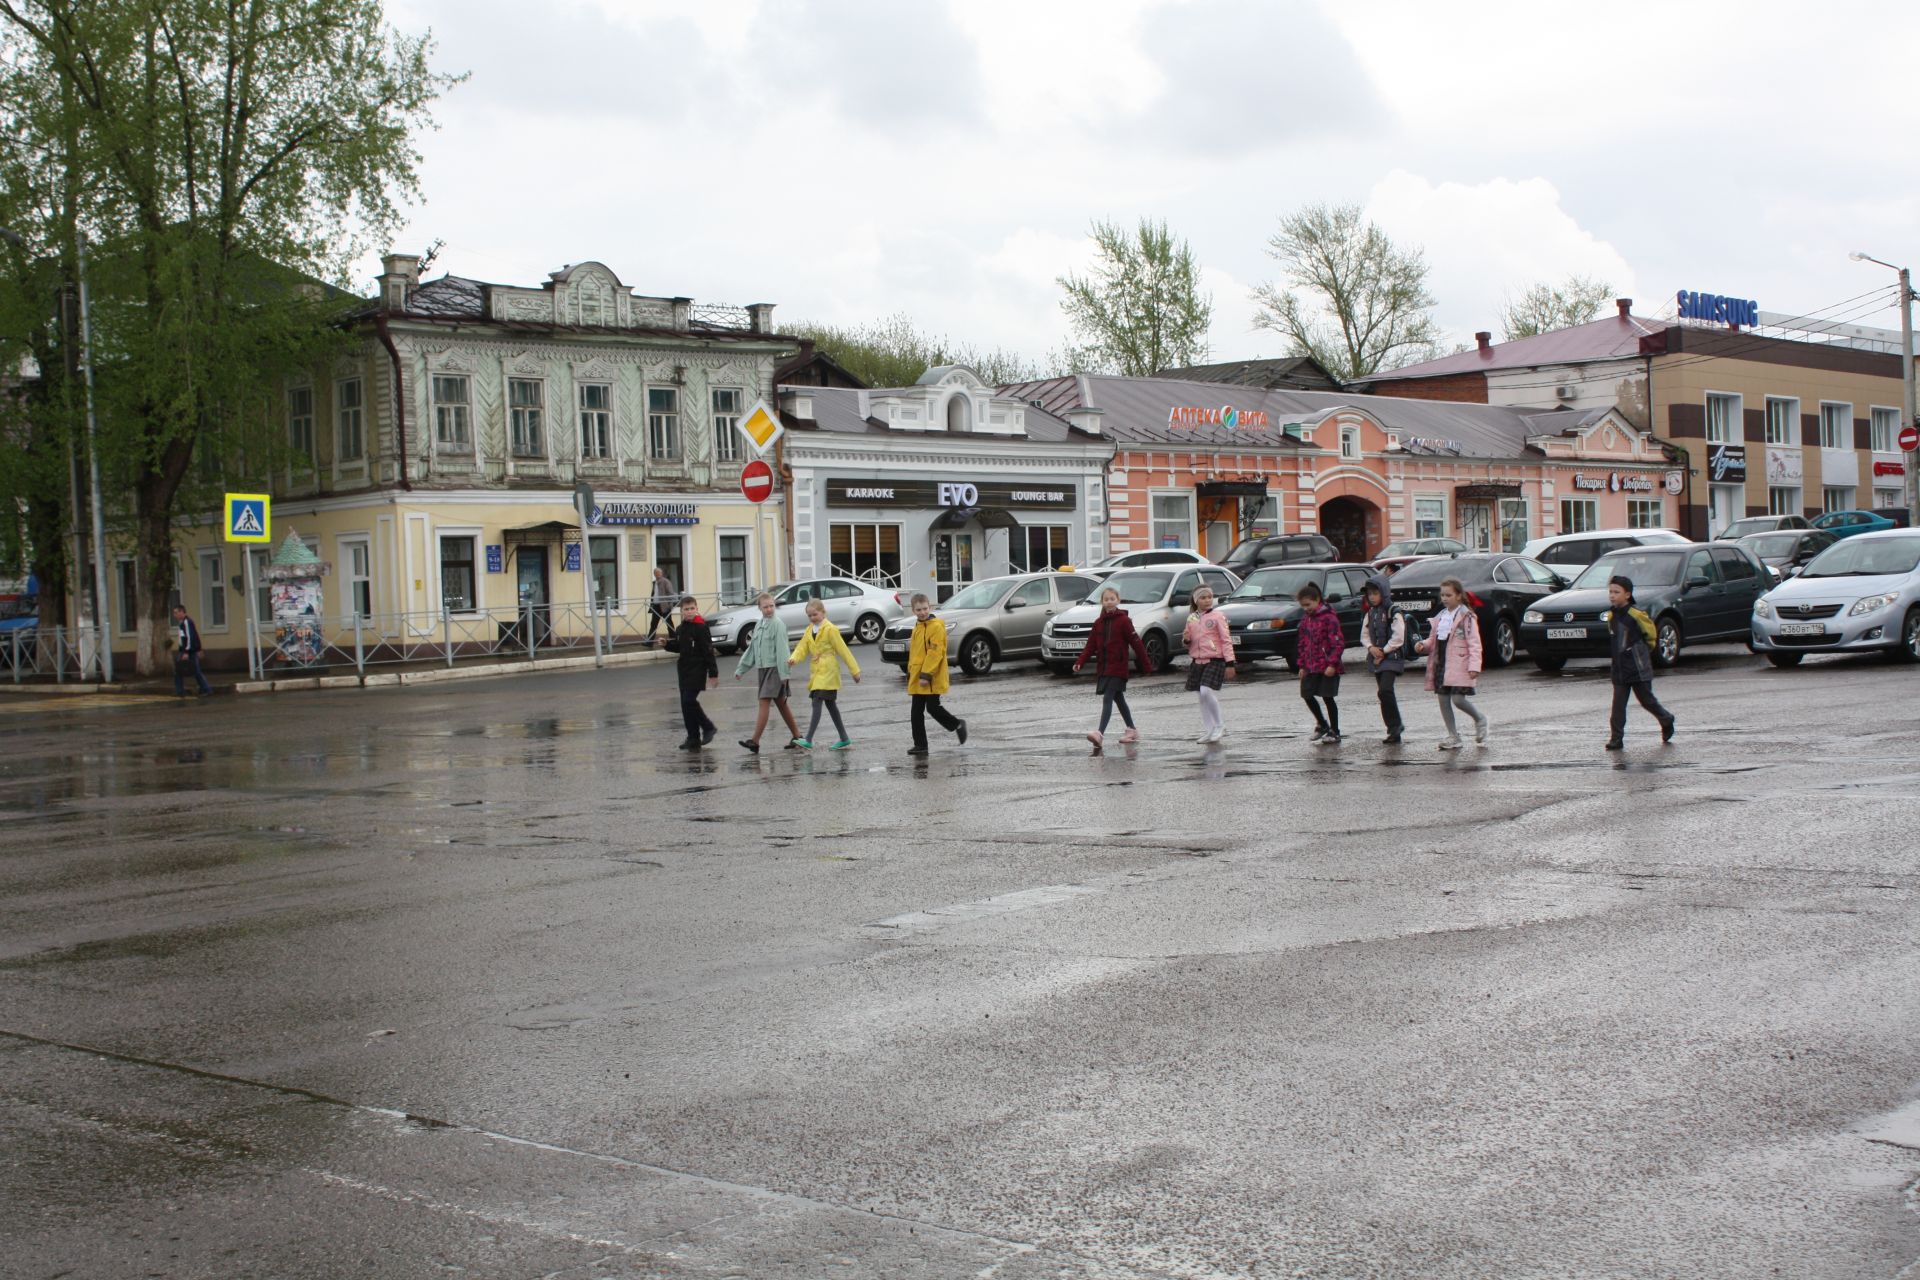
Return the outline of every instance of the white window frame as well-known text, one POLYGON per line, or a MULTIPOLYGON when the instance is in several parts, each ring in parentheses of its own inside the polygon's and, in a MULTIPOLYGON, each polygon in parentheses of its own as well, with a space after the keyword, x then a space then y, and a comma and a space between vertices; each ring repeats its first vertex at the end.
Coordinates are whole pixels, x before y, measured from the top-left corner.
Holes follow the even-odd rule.
POLYGON ((374 560, 371 535, 364 533, 339 535, 336 539, 340 565, 339 580, 341 584, 340 601, 342 626, 351 630, 357 611, 354 599, 356 585, 366 583, 368 602, 366 611, 360 614, 364 622, 372 619, 374 610, 373 587, 374 560), (353 549, 364 548, 367 570, 364 576, 355 574, 353 567, 353 549))
POLYGON ((745 412, 745 390, 738 386, 709 387, 709 401, 714 439, 715 461, 723 465, 741 464, 745 461, 746 439, 737 427, 745 412), (731 411, 722 411, 717 398, 724 394, 735 396, 734 407, 731 411))
POLYGON ((1824 400, 1820 401, 1819 428, 1820 448, 1849 449, 1853 447, 1849 438, 1852 430, 1852 403, 1824 400), (1838 442, 1829 445, 1829 415, 1827 411, 1831 408, 1844 409, 1844 420, 1838 442))
POLYGON ((472 400, 472 375, 464 372, 430 372, 429 377, 434 434, 433 438, 435 451, 449 453, 471 452, 473 445, 472 400), (443 392, 450 391, 457 382, 462 392, 462 399, 443 398, 443 392))
POLYGON ((288 442, 294 469, 311 471, 317 467, 317 441, 315 435, 315 388, 310 384, 289 386, 287 393, 287 406, 288 442), (300 397, 305 397, 304 412, 298 402, 300 397))
POLYGON ((474 598, 469 609, 448 611, 454 616, 461 618, 485 613, 485 545, 482 539, 482 529, 478 526, 440 526, 431 529, 433 564, 431 603, 434 616, 439 616, 444 599, 443 540, 449 538, 471 538, 473 545, 473 557, 474 598))
POLYGON ((1801 486, 1768 486, 1768 515, 1802 515, 1804 508, 1801 486))
POLYGON ((1904 507, 1906 505, 1902 489, 1895 488, 1886 488, 1874 486, 1872 490, 1874 508, 1904 507))
POLYGON ((1344 460, 1358 460, 1362 458, 1361 441, 1361 429, 1354 425, 1343 425, 1340 429, 1340 457, 1344 460))
POLYGON ((1870 423, 1869 434, 1870 451, 1877 453, 1891 453, 1895 451, 1901 410, 1894 407, 1874 405, 1869 408, 1870 423))
POLYGON ((1667 527, 1666 516, 1666 504, 1663 498, 1650 498, 1628 497, 1627 502, 1627 527, 1631 529, 1663 529, 1667 527))
POLYGON ((594 607, 600 613, 624 613, 626 580, 626 549, 621 532, 588 531, 583 549, 583 568, 590 583, 594 581, 593 542, 610 541, 613 545, 613 566, 614 570, 613 595, 611 602, 602 597, 595 598, 594 607))
POLYGON ((1186 526, 1183 541, 1177 545, 1182 548, 1190 549, 1196 546, 1197 533, 1195 524, 1197 503, 1193 489, 1149 489, 1147 519, 1148 549, 1157 550, 1164 549, 1160 541, 1160 528, 1163 523, 1172 523, 1157 515, 1157 503, 1160 499, 1176 497, 1185 499, 1187 505, 1186 526))
POLYGON ((1029 525, 1021 525, 1017 528, 1007 530, 1009 571, 1015 573, 1052 571, 1052 566, 1032 567, 1027 555, 1029 532, 1037 530, 1046 531, 1051 544, 1051 533, 1056 530, 1064 532, 1069 564, 1075 561, 1072 553, 1073 539, 1073 526, 1068 522, 1048 522, 1029 525), (1024 564, 1016 564, 1012 555, 1014 534, 1020 535, 1020 547, 1024 564))
MULTIPOLYGON (((714 559, 716 574, 716 597, 722 605, 736 605, 748 603, 747 594, 757 589, 754 580, 757 563, 757 544, 754 527, 749 526, 717 526, 714 531, 714 559), (724 540, 730 537, 745 538, 746 546, 741 600, 733 601, 726 600, 725 563, 722 548, 724 540)), ((828 571, 823 570, 820 576, 829 576, 828 571)), ((685 592, 685 585, 681 584, 681 592, 685 592)))
POLYGON ((605 381, 579 380, 575 384, 578 457, 584 462, 612 462, 615 457, 614 448, 613 383, 605 381), (589 392, 604 392, 604 405, 588 405, 589 392), (590 440, 599 447, 590 449, 590 440))
POLYGON ((647 436, 647 463, 680 464, 684 458, 684 444, 681 433, 681 411, 680 388, 673 386, 650 386, 645 389, 647 436), (672 397, 672 411, 657 411, 654 406, 654 397, 657 393, 672 397))
MULTIPOLYGON (((833 561, 832 534, 836 526, 847 526, 850 531, 850 542, 857 542, 857 530, 864 527, 874 530, 876 547, 874 569, 878 571, 880 531, 891 527, 894 532, 899 570, 893 577, 897 584, 904 585, 909 563, 907 559, 905 526, 899 521, 859 519, 829 520, 826 527, 827 539, 825 546, 824 563, 816 563, 815 568, 821 576, 849 576, 865 581, 857 567, 857 559, 845 567, 844 575, 833 561)), ((849 554, 857 557, 857 550, 849 554)))
POLYGON ((506 379, 506 396, 508 411, 508 450, 511 461, 548 461, 549 450, 546 415, 547 391, 547 379, 539 377, 531 377, 509 374, 506 379), (517 384, 527 384, 536 388, 537 402, 530 405, 520 405, 513 403, 514 389, 517 384), (534 447, 532 451, 523 451, 516 442, 523 415, 530 415, 531 439, 534 447))
POLYGON ((1708 444, 1741 444, 1743 437, 1743 396, 1739 393, 1708 391, 1705 395, 1705 437, 1708 444), (1714 411, 1716 403, 1730 406, 1729 419, 1716 434, 1715 415, 1714 411))
POLYGON ((222 547, 196 549, 195 562, 200 581, 195 619, 203 631, 211 633, 227 633, 231 628, 231 609, 228 589, 224 576, 224 552, 222 547), (218 592, 222 621, 216 625, 212 620, 214 594, 218 592))
POLYGON ((1765 397, 1765 411, 1764 441, 1766 445, 1782 446, 1797 446, 1800 442, 1800 400, 1796 397, 1774 396, 1765 397), (1775 411, 1777 406, 1784 406, 1784 432, 1776 436, 1775 427, 1775 411))
POLYGON ((1857 510, 1857 486, 1822 486, 1822 508, 1824 514, 1839 511, 1857 510))
POLYGON ((680 575, 681 580, 674 583, 677 594, 699 594, 692 585, 691 578, 694 564, 692 531, 683 525, 650 529, 648 536, 648 549, 651 557, 648 570, 650 583, 652 570, 664 566, 658 548, 664 539, 680 538, 683 551, 680 575))
POLYGON ((1450 497, 1445 493, 1414 493, 1412 497, 1410 512, 1410 530, 1408 536, 1412 538, 1439 537, 1454 537, 1450 524, 1452 516, 1450 497), (1438 503, 1440 511, 1440 528, 1434 532, 1424 531, 1421 527, 1422 518, 1421 511, 1424 503, 1438 503))
POLYGON ((1532 509, 1530 500, 1524 495, 1518 498, 1503 497, 1495 500, 1494 525, 1491 535, 1497 549, 1506 553, 1517 554, 1529 539, 1532 526, 1532 509), (1509 510, 1511 504, 1518 504, 1519 510, 1517 518, 1521 526, 1521 535, 1515 545, 1507 546, 1507 529, 1510 522, 1516 518, 1509 510))
POLYGON ((359 464, 365 461, 365 383, 363 377, 357 376, 336 379, 334 383, 334 405, 336 430, 334 448, 336 464, 359 464), (352 386, 354 403, 349 404, 347 389, 352 386))
POLYGON ((1557 531, 1560 535, 1590 533, 1600 528, 1597 499, 1589 497, 1562 497, 1560 501, 1560 526, 1557 531), (1570 513, 1577 509, 1584 509, 1587 518, 1583 521, 1570 518, 1570 513))

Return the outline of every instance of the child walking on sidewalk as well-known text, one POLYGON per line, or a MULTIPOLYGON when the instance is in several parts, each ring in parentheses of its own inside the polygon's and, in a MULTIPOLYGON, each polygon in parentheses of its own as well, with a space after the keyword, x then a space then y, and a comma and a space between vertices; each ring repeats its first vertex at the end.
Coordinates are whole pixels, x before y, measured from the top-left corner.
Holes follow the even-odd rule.
POLYGON ((756 754, 773 708, 777 707, 791 735, 789 749, 801 742, 799 730, 788 703, 789 687, 786 676, 789 654, 785 624, 776 616, 774 597, 763 591, 757 598, 762 620, 756 624, 736 666, 736 680, 743 678, 749 670, 756 671, 758 710, 752 737, 740 740, 739 745, 756 754))
POLYGON ((837 706, 837 694, 841 687, 841 667, 843 663, 856 684, 860 682, 860 668, 837 628, 827 617, 823 603, 815 598, 805 605, 809 626, 789 659, 790 664, 809 660, 809 688, 812 710, 808 732, 795 744, 803 748, 811 747, 824 710, 831 718, 837 735, 832 750, 845 750, 852 746, 837 706))
POLYGON ((1471 702, 1483 663, 1483 651, 1476 615, 1466 601, 1466 591, 1459 578, 1445 578, 1439 590, 1441 609, 1432 626, 1430 635, 1416 646, 1418 652, 1429 654, 1424 688, 1437 694, 1447 734, 1437 746, 1441 750, 1458 750, 1463 745, 1455 721, 1455 708, 1466 712, 1475 723, 1475 742, 1486 743, 1489 727, 1487 719, 1471 702))
POLYGON ((1231 678, 1234 656, 1230 628, 1225 618, 1215 606, 1212 589, 1203 585, 1193 591, 1191 612, 1183 632, 1183 640, 1190 658, 1186 688, 1197 694, 1201 712, 1203 732, 1197 741, 1203 744, 1218 743, 1224 736, 1224 724, 1218 696, 1223 680, 1231 678))
POLYGON ((1663 742, 1671 741, 1675 730, 1675 717, 1653 696, 1653 666, 1650 644, 1658 635, 1653 621, 1635 605, 1632 580, 1623 576, 1613 576, 1609 584, 1610 609, 1608 613, 1613 694, 1607 750, 1621 750, 1624 746, 1627 701, 1630 694, 1660 723, 1663 742))
POLYGON ((930 598, 923 594, 915 594, 911 603, 917 622, 910 638, 907 674, 912 703, 911 710, 912 746, 908 755, 922 757, 929 753, 924 719, 929 714, 943 728, 956 735, 958 743, 965 744, 968 734, 966 721, 953 715, 942 707, 939 699, 949 689, 947 638, 945 623, 932 614, 930 598))
POLYGON ((668 630, 663 647, 677 655, 676 666, 686 738, 678 747, 683 750, 698 750, 713 739, 717 730, 698 703, 702 690, 717 687, 719 673, 709 627, 698 611, 697 599, 688 594, 679 600, 680 626, 668 630))
POLYGON ((1297 591, 1296 598, 1303 610, 1297 641, 1296 658, 1300 680, 1300 694, 1314 717, 1317 727, 1310 740, 1315 743, 1337 746, 1341 740, 1337 703, 1339 683, 1344 669, 1344 633, 1337 615, 1324 604, 1322 591, 1316 583, 1308 582, 1297 591))
POLYGON ((1385 575, 1376 575, 1367 581, 1363 593, 1367 606, 1362 625, 1362 641, 1366 647, 1369 669, 1375 676, 1382 719, 1387 731, 1383 746, 1401 742, 1404 727, 1395 692, 1395 683, 1405 669, 1406 618, 1392 609, 1391 587, 1385 575))
POLYGON ((1152 674, 1150 659, 1127 611, 1121 607, 1118 590, 1108 586, 1100 592, 1101 613, 1092 626, 1086 643, 1072 669, 1077 673, 1090 657, 1094 660, 1097 679, 1096 689, 1103 699, 1098 728, 1086 736, 1096 749, 1102 748, 1112 712, 1117 708, 1126 727, 1119 740, 1124 744, 1137 743, 1139 735, 1125 697, 1130 657, 1137 657, 1141 674, 1152 674))

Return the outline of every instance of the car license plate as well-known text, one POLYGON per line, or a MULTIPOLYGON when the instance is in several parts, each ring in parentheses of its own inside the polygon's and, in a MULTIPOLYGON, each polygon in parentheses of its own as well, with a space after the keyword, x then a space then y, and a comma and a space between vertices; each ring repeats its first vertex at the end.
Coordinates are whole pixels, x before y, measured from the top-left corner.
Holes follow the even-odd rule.
POLYGON ((1816 623, 1782 623, 1779 628, 1779 634, 1790 636, 1819 636, 1827 633, 1824 625, 1816 623))
POLYGON ((1431 601, 1417 600, 1408 600, 1401 604, 1401 608, 1406 611, 1421 612, 1428 611, 1433 607, 1431 601))
POLYGON ((1558 628, 1549 628, 1546 633, 1548 640, 1582 640, 1587 638, 1588 630, 1583 627, 1562 627, 1558 628))

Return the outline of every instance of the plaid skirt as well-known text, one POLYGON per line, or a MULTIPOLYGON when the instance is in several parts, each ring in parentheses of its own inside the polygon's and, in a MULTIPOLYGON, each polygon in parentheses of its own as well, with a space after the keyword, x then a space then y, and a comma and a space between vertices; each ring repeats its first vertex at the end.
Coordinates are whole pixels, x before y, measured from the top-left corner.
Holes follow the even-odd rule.
POLYGON ((1224 658, 1216 658, 1202 662, 1196 661, 1189 664, 1185 687, 1189 691, 1196 691, 1203 686, 1217 691, 1222 688, 1226 663, 1224 658))
POLYGON ((758 679, 757 696, 762 699, 777 699, 789 697, 789 683, 780 669, 776 667, 760 668, 758 679))

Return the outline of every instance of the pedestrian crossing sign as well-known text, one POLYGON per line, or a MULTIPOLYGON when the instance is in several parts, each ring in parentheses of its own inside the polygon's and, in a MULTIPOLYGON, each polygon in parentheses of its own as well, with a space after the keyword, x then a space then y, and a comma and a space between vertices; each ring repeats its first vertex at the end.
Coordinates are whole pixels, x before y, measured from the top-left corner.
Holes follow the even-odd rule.
POLYGON ((262 494, 246 494, 230 493, 225 495, 226 540, 231 542, 254 543, 268 543, 271 539, 270 496, 262 494))
POLYGON ((739 421, 738 428, 754 446, 757 453, 765 454, 783 433, 783 427, 778 417, 764 401, 756 403, 751 411, 739 421))

